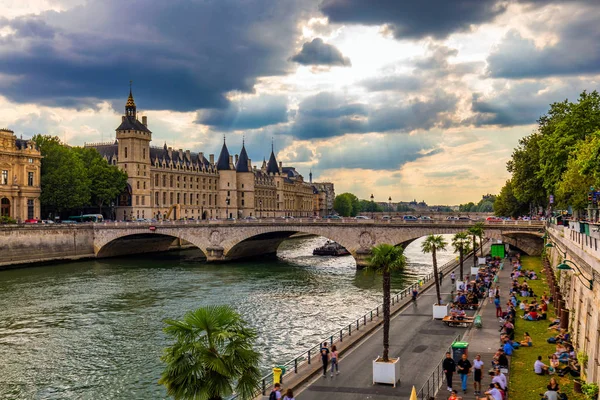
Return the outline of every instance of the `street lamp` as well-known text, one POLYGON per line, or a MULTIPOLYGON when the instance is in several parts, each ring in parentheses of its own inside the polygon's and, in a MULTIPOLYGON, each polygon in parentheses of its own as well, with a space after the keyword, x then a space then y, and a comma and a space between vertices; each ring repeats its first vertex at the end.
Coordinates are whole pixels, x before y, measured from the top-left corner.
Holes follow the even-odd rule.
POLYGON ((391 214, 392 210, 392 203, 391 205, 392 200, 391 195, 388 200, 389 202, 389 211, 391 214))
POLYGON ((374 196, 372 193, 370 197, 371 201, 372 217, 373 220, 374 218, 374 196))
POLYGON ((564 271, 568 271, 575 270, 568 264, 572 264, 579 273, 575 275, 580 281, 582 284, 586 285, 586 283, 589 290, 593 290, 593 279, 582 278, 581 275, 582 273, 578 266, 574 262, 570 260, 564 259, 563 262, 556 267, 559 270, 564 271))
POLYGON ((230 202, 230 198, 231 197, 227 196, 226 201, 226 219, 230 218, 229 217, 229 214, 228 209, 230 202))

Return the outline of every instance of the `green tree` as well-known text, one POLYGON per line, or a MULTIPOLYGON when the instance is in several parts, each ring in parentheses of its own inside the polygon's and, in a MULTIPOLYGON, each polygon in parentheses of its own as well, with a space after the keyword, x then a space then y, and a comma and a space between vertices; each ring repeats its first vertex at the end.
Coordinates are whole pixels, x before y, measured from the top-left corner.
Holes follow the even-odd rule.
MULTIPOLYGON (((472 237, 473 251, 473 266, 477 268, 477 259, 476 255, 477 245, 477 238, 481 238, 483 235, 483 224, 479 223, 476 223, 476 224, 472 226, 467 229, 467 233, 472 237)), ((483 257, 483 250, 481 250, 482 254, 483 257)))
POLYGON ((397 212, 414 212, 415 210, 416 209, 412 208, 405 204, 401 204, 399 203, 396 209, 397 212))
POLYGON ((347 196, 341 195, 335 196, 333 207, 336 212, 340 215, 346 217, 350 216, 352 212, 352 204, 351 199, 347 196))
POLYGON ((432 235, 427 236, 425 240, 421 246, 423 253, 432 253, 433 268, 433 272, 435 281, 437 305, 442 305, 441 298, 439 276, 438 268, 437 263, 437 251, 442 251, 446 249, 447 243, 441 235, 432 235))
POLYGON ((383 327, 383 354, 382 358, 384 362, 389 361, 389 340, 390 318, 391 279, 391 272, 398 271, 404 269, 406 265, 406 259, 404 255, 402 246, 394 246, 390 244, 381 244, 371 248, 371 255, 368 264, 368 269, 374 271, 383 275, 383 318, 384 322, 383 327))
POLYGON ((41 190, 40 201, 43 206, 59 213, 64 210, 80 208, 90 203, 91 196, 89 179, 83 162, 72 149, 62 144, 58 137, 36 135, 33 139, 43 155, 41 173, 41 190))
POLYGON ((120 193, 125 189, 127 182, 127 174, 116 166, 110 165, 100 154, 95 148, 75 148, 75 151, 87 167, 87 173, 90 184, 91 202, 98 207, 101 214, 103 205, 115 200, 120 193))
POLYGON ((254 398, 260 379, 260 372, 259 368, 260 354, 253 349, 256 337, 255 331, 248 327, 240 315, 228 306, 208 306, 186 313, 182 321, 166 320, 165 333, 174 339, 174 343, 166 348, 161 359, 167 364, 158 383, 166 387, 168 395, 178 399, 211 400, 221 400, 230 396, 235 392, 244 400, 254 398))
POLYGON ((460 204, 459 207, 459 212, 473 212, 476 207, 476 205, 472 202, 470 202, 466 204, 460 204))
POLYGON ((459 253, 459 266, 460 264, 459 273, 460 281, 464 281, 464 271, 463 267, 464 259, 464 255, 470 251, 470 240, 469 236, 467 232, 459 232, 454 235, 452 241, 452 245, 455 251, 459 253))
POLYGON ((570 205, 575 209, 585 209, 588 204, 587 194, 590 186, 596 186, 599 180, 595 177, 599 175, 595 171, 598 162, 597 153, 600 148, 600 132, 591 136, 586 140, 578 143, 573 154, 567 163, 567 167, 557 188, 557 205, 565 208, 570 205))
POLYGON ((508 180, 505 184, 501 190, 494 203, 494 211, 495 215, 500 216, 504 216, 517 217, 522 214, 526 212, 528 208, 527 205, 522 203, 518 201, 513 192, 512 181, 508 180))
POLYGON ((364 213, 371 212, 383 212, 383 208, 378 204, 377 203, 366 200, 360 200, 359 203, 359 208, 360 212, 366 212, 364 213))
POLYGON ((511 181, 513 194, 519 203, 545 207, 547 203, 547 195, 543 180, 539 178, 541 173, 540 160, 540 143, 542 139, 542 135, 538 133, 533 134, 519 140, 519 145, 512 154, 512 158, 507 162, 507 169, 512 175, 511 181))

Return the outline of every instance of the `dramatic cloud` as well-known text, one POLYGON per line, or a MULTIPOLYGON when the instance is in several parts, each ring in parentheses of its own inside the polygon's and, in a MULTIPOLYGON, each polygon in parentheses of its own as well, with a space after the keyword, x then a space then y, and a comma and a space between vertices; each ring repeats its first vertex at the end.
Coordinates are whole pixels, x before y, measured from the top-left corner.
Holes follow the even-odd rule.
POLYGON ((600 73, 600 31, 597 26, 600 18, 600 8, 596 5, 591 7, 580 6, 574 13, 561 20, 561 24, 557 26, 558 41, 541 47, 536 46, 532 39, 524 38, 516 31, 510 31, 502 41, 488 57, 488 74, 493 77, 514 78, 535 78, 551 76, 568 75, 595 74, 600 73))
POLYGON ((231 102, 227 108, 223 109, 209 109, 198 112, 196 123, 207 125, 220 130, 231 130, 254 129, 287 121, 288 117, 287 98, 283 96, 269 96, 265 95, 247 99, 242 99, 231 102))
POLYGON ((303 65, 318 65, 341 66, 350 66, 351 64, 350 59, 343 56, 341 52, 334 46, 323 42, 322 38, 316 38, 311 41, 303 44, 301 51, 292 57, 291 60, 303 65))
POLYGON ((490 21, 506 10, 506 3, 496 0, 456 0, 452 1, 444 0, 412 1, 382 0, 377 1, 369 0, 324 0, 320 7, 321 11, 334 23, 343 23, 371 25, 386 25, 396 38, 401 39, 421 38, 429 36, 440 39, 445 37, 454 32, 467 31, 474 25, 490 21))
POLYGON ((126 98, 128 80, 133 79, 136 98, 143 98, 144 108, 189 111, 207 107, 226 107, 228 102, 224 95, 230 91, 252 92, 258 77, 286 74, 289 64, 290 48, 299 34, 298 19, 312 2, 273 2, 269 0, 250 0, 241 2, 230 0, 192 2, 176 0, 165 3, 160 2, 104 0, 85 4, 62 12, 46 12, 38 16, 25 16, 10 20, 0 19, 0 29, 8 29, 9 34, 0 39, 0 93, 12 101, 23 103, 32 102, 55 106, 88 107, 102 100, 122 100, 126 98))
POLYGON ((375 101, 369 106, 360 103, 350 102, 340 96, 324 92, 308 98, 301 102, 295 119, 289 128, 283 132, 300 139, 325 138, 339 136, 349 133, 383 132, 394 131, 409 132, 420 129, 426 130, 436 126, 447 126, 451 125, 450 114, 455 109, 458 99, 453 95, 439 91, 432 98, 425 100, 414 99, 402 102, 397 99, 390 99, 384 98, 378 105, 375 101))
POLYGON ((600 89, 600 81, 596 80, 570 79, 559 82, 545 81, 507 82, 503 87, 499 87, 491 94, 486 96, 477 93, 473 94, 472 105, 472 111, 476 113, 474 117, 466 121, 478 125, 491 125, 510 126, 534 124, 538 118, 547 112, 551 103, 565 100, 576 101, 580 93, 585 89, 589 90, 600 89))

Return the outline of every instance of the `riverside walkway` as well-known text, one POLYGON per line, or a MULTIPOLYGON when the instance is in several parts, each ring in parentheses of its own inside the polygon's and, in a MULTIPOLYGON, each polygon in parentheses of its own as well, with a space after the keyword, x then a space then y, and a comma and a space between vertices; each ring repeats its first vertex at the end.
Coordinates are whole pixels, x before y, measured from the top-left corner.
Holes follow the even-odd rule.
MULTIPOLYGON (((427 381, 431 372, 441 360, 445 352, 457 335, 465 333, 465 328, 448 327, 438 320, 432 320, 432 305, 435 301, 435 287, 431 286, 420 294, 416 304, 411 301, 392 317, 390 328, 390 357, 400 357, 401 367, 401 378, 396 388, 389 385, 372 385, 372 361, 382 353, 382 328, 378 328, 354 347, 341 355, 339 363, 341 373, 331 378, 329 372, 324 379, 320 373, 296 390, 298 400, 342 400, 387 399, 394 398, 409 399, 413 384, 417 390, 427 381)), ((451 283, 448 274, 458 268, 454 267, 445 271, 441 289, 444 303, 450 300, 451 283)), ((470 258, 465 261, 465 272, 469 273, 473 260, 470 258)), ((287 387, 284 381, 283 388, 287 387)))

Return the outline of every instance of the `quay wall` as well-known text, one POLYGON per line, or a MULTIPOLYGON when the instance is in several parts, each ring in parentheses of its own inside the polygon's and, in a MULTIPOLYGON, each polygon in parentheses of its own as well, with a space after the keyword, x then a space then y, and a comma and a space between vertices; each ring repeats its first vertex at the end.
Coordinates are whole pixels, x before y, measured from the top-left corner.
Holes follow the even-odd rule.
POLYGON ((0 269, 25 264, 64 260, 75 260, 85 258, 94 258, 94 233, 92 227, 83 225, 61 226, 60 227, 51 225, 39 226, 17 225, 8 225, 0 227, 0 269))

